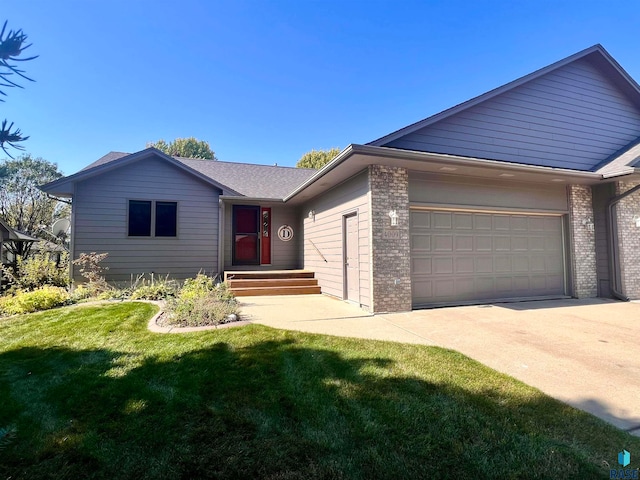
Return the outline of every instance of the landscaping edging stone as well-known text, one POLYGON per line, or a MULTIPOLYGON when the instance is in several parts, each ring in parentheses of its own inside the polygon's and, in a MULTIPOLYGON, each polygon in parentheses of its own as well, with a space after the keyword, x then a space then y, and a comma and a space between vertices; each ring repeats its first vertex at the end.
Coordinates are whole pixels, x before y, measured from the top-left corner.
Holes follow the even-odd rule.
POLYGON ((182 333, 197 332, 201 331, 221 329, 244 326, 253 323, 249 321, 238 321, 216 325, 208 326, 191 327, 169 326, 164 326, 158 325, 158 321, 164 313, 163 306, 164 308, 164 302, 159 301, 139 300, 134 300, 154 304, 158 306, 159 310, 149 321, 147 327, 151 332, 158 333, 182 333))

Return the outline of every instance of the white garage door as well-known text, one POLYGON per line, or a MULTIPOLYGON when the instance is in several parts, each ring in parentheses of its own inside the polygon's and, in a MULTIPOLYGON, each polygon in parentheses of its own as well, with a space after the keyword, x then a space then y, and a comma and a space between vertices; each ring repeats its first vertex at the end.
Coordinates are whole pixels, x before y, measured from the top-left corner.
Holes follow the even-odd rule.
POLYGON ((415 307, 439 304, 549 296, 561 296, 565 294, 565 265, 563 251, 563 222, 561 216, 520 214, 481 213, 461 211, 423 210, 411 210, 411 252, 413 303, 415 307))

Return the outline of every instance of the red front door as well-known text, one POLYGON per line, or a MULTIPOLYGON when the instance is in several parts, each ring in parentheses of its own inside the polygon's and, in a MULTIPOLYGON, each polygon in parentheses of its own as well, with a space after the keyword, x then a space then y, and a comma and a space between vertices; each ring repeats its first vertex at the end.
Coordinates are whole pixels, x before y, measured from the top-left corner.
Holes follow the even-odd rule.
POLYGON ((232 261, 233 265, 271 265, 271 208, 255 206, 239 205, 233 205, 233 257, 232 261))
POLYGON ((233 208, 233 265, 256 265, 260 263, 260 243, 259 239, 260 229, 260 207, 254 206, 235 205, 233 208))

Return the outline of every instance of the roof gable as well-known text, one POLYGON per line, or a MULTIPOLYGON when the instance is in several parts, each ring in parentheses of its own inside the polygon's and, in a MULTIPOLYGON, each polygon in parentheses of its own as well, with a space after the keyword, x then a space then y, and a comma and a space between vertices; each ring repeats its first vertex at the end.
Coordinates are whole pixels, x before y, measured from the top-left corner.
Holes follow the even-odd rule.
POLYGON ((640 136, 640 88, 601 46, 597 45, 485 94, 372 142, 371 145, 553 167, 587 171, 593 170, 640 136))
POLYGON ((165 161, 222 191, 224 193, 237 194, 239 193, 197 171, 174 158, 152 147, 141 151, 123 156, 120 156, 119 152, 112 152, 106 155, 86 168, 74 174, 54 181, 46 184, 40 187, 44 192, 55 194, 67 193, 70 187, 76 182, 82 181, 107 172, 147 158, 157 158, 165 161))
POLYGON ((164 160, 221 190, 224 195, 271 199, 282 199, 287 194, 310 177, 317 170, 274 166, 172 157, 154 148, 148 148, 142 151, 132 154, 117 152, 111 152, 74 174, 44 185, 40 188, 49 193, 58 194, 72 192, 73 183, 85 180, 144 159, 152 157, 164 160))

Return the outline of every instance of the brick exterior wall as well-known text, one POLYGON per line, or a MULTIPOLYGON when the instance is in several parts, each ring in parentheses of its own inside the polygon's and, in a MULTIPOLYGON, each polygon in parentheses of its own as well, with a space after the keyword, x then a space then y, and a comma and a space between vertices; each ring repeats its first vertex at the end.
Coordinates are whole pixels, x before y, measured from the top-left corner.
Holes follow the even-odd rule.
POLYGON ((595 233, 584 224, 584 220, 588 218, 593 221, 594 216, 592 202, 591 187, 582 185, 569 185, 568 190, 570 214, 569 219, 570 238, 571 244, 570 250, 572 283, 572 296, 579 298, 597 297, 597 281, 596 260, 595 233))
POLYGON ((369 188, 371 205, 370 240, 372 311, 377 313, 382 312, 399 312, 412 310, 410 263, 409 205, 408 186, 408 173, 406 169, 372 164, 369 168, 369 188), (398 225, 392 228, 389 213, 392 209, 398 213, 398 225))
MULTIPOLYGON (((632 299, 640 299, 640 230, 633 219, 640 216, 640 191, 636 191, 619 202, 616 207, 616 215, 620 264, 621 293, 632 299)), ((616 182, 616 195, 622 194, 639 184, 640 182, 621 182, 616 182)))

